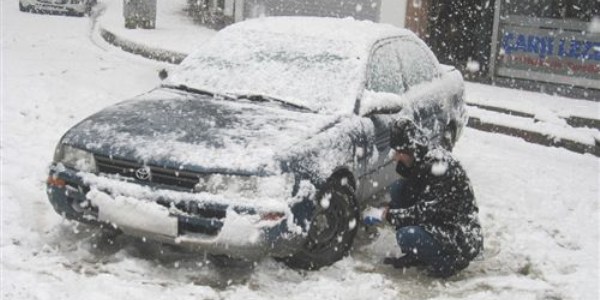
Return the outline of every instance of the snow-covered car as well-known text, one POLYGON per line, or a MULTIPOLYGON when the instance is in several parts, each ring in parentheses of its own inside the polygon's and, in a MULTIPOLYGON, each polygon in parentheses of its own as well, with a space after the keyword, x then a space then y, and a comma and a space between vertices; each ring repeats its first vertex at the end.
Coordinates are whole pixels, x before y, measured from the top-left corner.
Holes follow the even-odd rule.
POLYGON ((100 111, 68 130, 58 144, 49 176, 47 193, 55 210, 66 218, 97 225, 111 225, 130 235, 193 248, 210 254, 249 259, 272 256, 295 268, 316 269, 336 262, 349 252, 359 225, 359 209, 379 198, 397 177, 389 153, 389 125, 400 116, 411 116, 425 128, 431 142, 451 147, 458 138, 467 119, 463 97, 463 78, 453 67, 440 65, 428 47, 412 32, 391 26, 350 19, 295 17, 274 17, 246 21, 227 27, 185 59, 161 86, 149 92, 100 111))
POLYGON ((90 13, 92 6, 96 4, 96 0, 19 0, 19 9, 22 11, 32 11, 54 13, 67 14, 71 15, 82 16, 90 13))

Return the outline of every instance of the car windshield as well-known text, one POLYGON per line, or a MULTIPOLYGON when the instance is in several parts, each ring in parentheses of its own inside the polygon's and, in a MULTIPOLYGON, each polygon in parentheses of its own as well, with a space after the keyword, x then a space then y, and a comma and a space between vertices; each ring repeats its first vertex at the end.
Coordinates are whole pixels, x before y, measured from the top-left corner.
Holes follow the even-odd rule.
POLYGON ((357 53, 355 44, 348 41, 333 40, 289 34, 259 31, 225 29, 198 50, 187 57, 168 79, 167 84, 175 86, 184 86, 220 94, 235 95, 260 95, 273 98, 323 113, 352 113, 364 70, 360 67, 364 64, 357 53))

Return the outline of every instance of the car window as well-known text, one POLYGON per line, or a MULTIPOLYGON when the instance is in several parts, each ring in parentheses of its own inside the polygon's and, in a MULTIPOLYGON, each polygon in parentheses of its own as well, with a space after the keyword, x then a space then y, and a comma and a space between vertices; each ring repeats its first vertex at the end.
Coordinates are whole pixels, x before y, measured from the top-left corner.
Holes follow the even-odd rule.
POLYGON ((399 53, 402 66, 402 74, 405 81, 409 87, 414 86, 427 81, 432 81, 438 74, 437 62, 435 62, 433 57, 425 47, 426 46, 421 45, 415 41, 408 39, 402 39, 396 43, 398 53, 399 53))
POLYGON ((400 60, 393 44, 390 42, 379 47, 374 51, 371 60, 368 71, 367 89, 376 92, 383 92, 387 93, 400 94, 404 92, 404 86, 402 80, 400 60))

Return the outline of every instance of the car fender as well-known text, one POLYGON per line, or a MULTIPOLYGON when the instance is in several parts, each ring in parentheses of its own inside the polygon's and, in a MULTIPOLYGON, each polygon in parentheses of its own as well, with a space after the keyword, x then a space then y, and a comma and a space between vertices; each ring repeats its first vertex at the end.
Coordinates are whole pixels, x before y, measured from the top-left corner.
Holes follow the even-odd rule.
POLYGON ((293 191, 294 197, 303 191, 302 185, 310 184, 315 192, 302 196, 302 200, 294 204, 292 208, 296 223, 306 229, 316 204, 316 196, 318 191, 323 188, 328 181, 340 175, 348 178, 348 184, 355 190, 357 186, 357 181, 364 169, 364 165, 367 157, 364 150, 367 146, 369 132, 373 132, 373 124, 367 119, 354 115, 343 118, 337 123, 309 139, 290 148, 288 153, 281 160, 281 168, 284 173, 293 173, 295 178, 295 185, 293 191))

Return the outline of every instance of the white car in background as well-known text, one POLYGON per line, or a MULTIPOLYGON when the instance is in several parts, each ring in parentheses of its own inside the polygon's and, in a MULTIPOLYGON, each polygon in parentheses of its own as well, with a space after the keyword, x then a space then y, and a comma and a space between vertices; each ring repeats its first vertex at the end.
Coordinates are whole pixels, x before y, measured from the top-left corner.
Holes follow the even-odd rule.
POLYGON ((19 9, 22 11, 29 11, 53 13, 70 15, 83 16, 91 11, 91 8, 96 4, 96 0, 19 0, 19 9))

